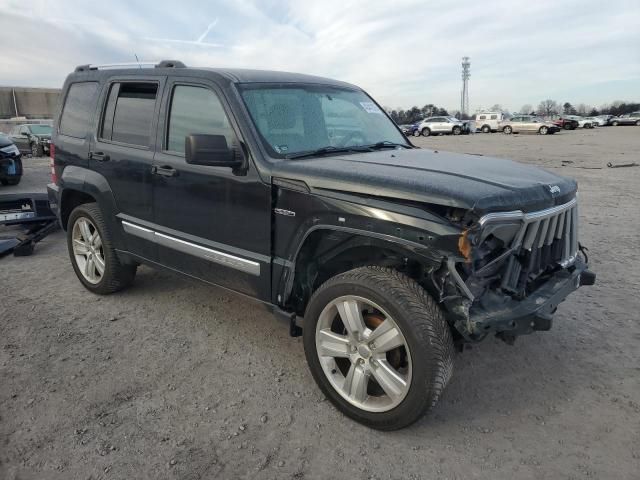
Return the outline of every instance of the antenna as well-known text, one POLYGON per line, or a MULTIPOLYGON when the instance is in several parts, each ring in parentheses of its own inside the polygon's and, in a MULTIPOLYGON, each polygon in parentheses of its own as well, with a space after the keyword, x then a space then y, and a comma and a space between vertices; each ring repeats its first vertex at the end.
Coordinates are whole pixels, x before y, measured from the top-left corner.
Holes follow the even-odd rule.
POLYGON ((468 83, 470 76, 470 58, 466 56, 462 58, 462 81, 461 104, 461 114, 467 115, 469 110, 469 100, 468 83))
POLYGON ((141 67, 140 62, 136 53, 134 53, 134 58, 135 56, 136 62, 137 62, 140 69, 142 69, 142 65, 141 67))

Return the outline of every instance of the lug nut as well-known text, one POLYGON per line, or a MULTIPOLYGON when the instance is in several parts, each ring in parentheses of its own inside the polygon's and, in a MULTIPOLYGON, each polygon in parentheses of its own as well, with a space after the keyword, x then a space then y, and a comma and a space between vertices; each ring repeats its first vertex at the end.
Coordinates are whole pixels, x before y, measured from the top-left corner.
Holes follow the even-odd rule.
POLYGON ((370 349, 375 349, 376 347, 375 342, 371 342, 369 345, 370 349))

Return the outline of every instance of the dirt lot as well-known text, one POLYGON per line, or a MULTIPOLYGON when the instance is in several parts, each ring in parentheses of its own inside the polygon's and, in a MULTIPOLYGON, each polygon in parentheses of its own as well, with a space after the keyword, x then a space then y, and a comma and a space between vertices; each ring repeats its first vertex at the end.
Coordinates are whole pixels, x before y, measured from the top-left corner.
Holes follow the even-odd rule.
MULTIPOLYGON (((454 377, 434 414, 408 429, 390 434, 373 431, 343 418, 323 397, 306 369, 301 340, 287 337, 287 326, 262 307, 233 294, 141 267, 134 289, 108 297, 96 297, 83 289, 71 269, 62 232, 39 244, 33 257, 0 259, 0 478, 121 479, 289 478, 560 479, 637 479, 640 466, 640 254, 637 248, 640 220, 640 168, 607 169, 605 163, 640 162, 640 127, 614 127, 546 136, 507 136, 500 134, 414 139, 422 147, 511 158, 579 179, 582 242, 589 247, 592 267, 598 274, 597 286, 581 289, 558 309, 553 330, 518 339, 513 347, 491 338, 458 356, 454 377)), ((47 179, 46 160, 26 160, 26 175, 20 188, 43 187, 47 179)))

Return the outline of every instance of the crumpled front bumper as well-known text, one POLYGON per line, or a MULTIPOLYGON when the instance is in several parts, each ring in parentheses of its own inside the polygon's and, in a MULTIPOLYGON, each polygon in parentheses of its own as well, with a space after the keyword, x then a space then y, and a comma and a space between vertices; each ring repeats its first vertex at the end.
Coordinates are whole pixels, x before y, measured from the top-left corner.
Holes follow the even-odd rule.
POLYGON ((469 324, 474 334, 482 337, 490 333, 500 333, 515 336, 526 334, 542 330, 549 330, 552 325, 552 316, 559 304, 565 300, 569 294, 576 290, 581 286, 593 285, 595 281, 595 273, 589 271, 586 262, 579 258, 571 267, 558 271, 551 278, 532 293, 522 300, 517 300, 509 297, 504 298, 502 302, 498 300, 481 303, 472 307, 469 313, 469 324))

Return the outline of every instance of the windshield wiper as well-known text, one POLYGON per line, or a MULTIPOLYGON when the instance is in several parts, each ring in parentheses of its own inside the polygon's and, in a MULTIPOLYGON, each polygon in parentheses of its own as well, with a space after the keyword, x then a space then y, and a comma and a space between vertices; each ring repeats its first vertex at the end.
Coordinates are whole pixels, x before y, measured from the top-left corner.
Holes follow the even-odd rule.
POLYGON ((321 156, 329 154, 338 153, 342 153, 357 152, 359 153, 372 151, 372 147, 366 146, 338 147, 326 146, 315 150, 304 152, 288 155, 284 158, 291 159, 297 159, 316 156, 321 156))
POLYGON ((396 143, 389 141, 382 141, 371 145, 367 145, 367 147, 374 150, 378 150, 386 148, 393 148, 402 147, 407 149, 414 148, 411 146, 406 144, 396 143))

